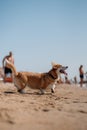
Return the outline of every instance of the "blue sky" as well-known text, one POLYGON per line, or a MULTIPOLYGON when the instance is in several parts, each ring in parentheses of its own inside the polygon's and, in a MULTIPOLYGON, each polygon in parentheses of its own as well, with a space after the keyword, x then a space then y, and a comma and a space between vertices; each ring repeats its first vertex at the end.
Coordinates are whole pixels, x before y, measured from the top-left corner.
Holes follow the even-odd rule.
POLYGON ((12 51, 14 55, 15 61, 15 65, 18 71, 23 70, 39 72, 45 72, 50 70, 51 68, 51 61, 54 61, 63 65, 68 65, 69 67, 67 71, 69 75, 69 78, 73 78, 76 74, 77 77, 79 75, 78 70, 79 67, 82 63, 84 67, 84 71, 87 71, 87 62, 86 58, 87 48, 87 1, 85 0, 0 0, 0 66, 2 66, 2 61, 3 57, 9 53, 9 51, 12 51))

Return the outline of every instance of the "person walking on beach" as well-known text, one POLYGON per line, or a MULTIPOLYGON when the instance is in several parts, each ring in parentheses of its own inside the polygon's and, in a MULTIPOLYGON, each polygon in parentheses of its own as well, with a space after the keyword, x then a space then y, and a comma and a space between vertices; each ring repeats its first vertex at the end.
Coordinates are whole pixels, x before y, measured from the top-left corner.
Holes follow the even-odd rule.
POLYGON ((12 77, 12 73, 11 69, 7 67, 7 65, 6 60, 10 61, 13 65, 14 64, 14 60, 12 52, 9 52, 9 55, 7 55, 3 58, 2 62, 2 64, 4 71, 4 80, 6 78, 7 74, 10 74, 11 79, 12 77))
POLYGON ((74 83, 77 84, 77 77, 75 75, 74 79, 74 83))
POLYGON ((84 74, 83 68, 83 65, 80 65, 79 70, 80 81, 80 85, 82 88, 83 84, 84 74))

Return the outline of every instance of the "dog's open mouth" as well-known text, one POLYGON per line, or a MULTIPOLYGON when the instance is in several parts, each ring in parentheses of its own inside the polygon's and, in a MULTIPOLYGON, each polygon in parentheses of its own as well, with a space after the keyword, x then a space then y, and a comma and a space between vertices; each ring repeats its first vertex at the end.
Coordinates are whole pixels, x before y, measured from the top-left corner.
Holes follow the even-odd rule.
POLYGON ((65 66, 61 67, 60 72, 61 73, 65 74, 66 76, 67 74, 65 70, 69 67, 67 66, 63 67, 65 66))

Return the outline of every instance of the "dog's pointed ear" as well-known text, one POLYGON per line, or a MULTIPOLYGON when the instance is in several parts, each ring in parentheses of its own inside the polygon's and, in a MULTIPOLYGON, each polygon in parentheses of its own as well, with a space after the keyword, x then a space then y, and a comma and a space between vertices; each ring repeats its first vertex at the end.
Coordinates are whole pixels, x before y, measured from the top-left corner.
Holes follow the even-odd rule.
POLYGON ((61 67, 63 66, 54 62, 51 62, 52 68, 57 69, 61 67))
POLYGON ((55 62, 51 62, 52 68, 57 64, 55 62))

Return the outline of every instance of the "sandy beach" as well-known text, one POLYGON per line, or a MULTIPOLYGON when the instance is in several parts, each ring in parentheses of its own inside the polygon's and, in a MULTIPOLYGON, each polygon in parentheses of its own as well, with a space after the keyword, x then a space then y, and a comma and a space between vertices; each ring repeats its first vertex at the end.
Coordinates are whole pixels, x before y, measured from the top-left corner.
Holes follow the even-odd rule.
POLYGON ((49 89, 47 89, 47 93, 44 95, 42 95, 38 94, 38 90, 33 90, 29 88, 26 88, 27 93, 25 94, 19 94, 13 84, 0 82, 0 130, 87 130, 87 89, 78 87, 79 86, 63 84, 64 85, 57 85, 56 90, 57 91, 53 94, 51 94, 49 89))

